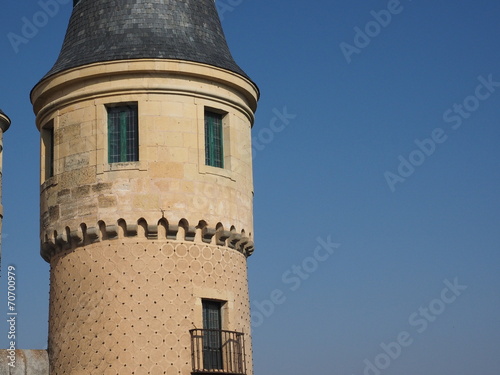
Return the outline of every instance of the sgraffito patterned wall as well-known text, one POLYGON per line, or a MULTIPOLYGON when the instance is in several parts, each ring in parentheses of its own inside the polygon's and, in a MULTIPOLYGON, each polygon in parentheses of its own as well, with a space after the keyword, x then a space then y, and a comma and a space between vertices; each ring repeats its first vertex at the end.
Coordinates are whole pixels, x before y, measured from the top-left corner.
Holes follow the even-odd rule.
POLYGON ((224 246, 176 241, 138 241, 134 239, 121 239, 93 244, 73 251, 69 250, 54 255, 51 260, 50 340, 49 353, 52 374, 164 374, 189 375, 192 370, 190 329, 202 327, 202 309, 201 302, 203 298, 226 301, 223 329, 245 332, 247 373, 251 375, 250 321, 246 264, 246 258, 242 253, 224 246))

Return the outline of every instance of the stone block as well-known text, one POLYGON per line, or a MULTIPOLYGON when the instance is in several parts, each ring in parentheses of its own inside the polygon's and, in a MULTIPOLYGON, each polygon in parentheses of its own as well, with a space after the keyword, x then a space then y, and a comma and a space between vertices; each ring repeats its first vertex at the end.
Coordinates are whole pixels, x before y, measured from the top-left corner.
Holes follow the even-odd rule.
POLYGON ((183 145, 184 147, 190 149, 188 148, 197 149, 197 151, 199 147, 198 144, 198 134, 194 133, 184 133, 183 135, 182 133, 183 139, 183 145))
POLYGON ((112 183, 103 183, 101 182, 94 185, 92 185, 92 191, 101 193, 106 191, 110 191, 113 185, 112 183))
POLYGON ((174 101, 162 101, 161 106, 162 114, 171 117, 178 117, 183 118, 185 114, 184 109, 184 104, 180 102, 174 101))
POLYGON ((64 189, 57 192, 57 198, 58 202, 66 202, 70 200, 71 198, 71 190, 69 189, 64 189))
POLYGON ((96 213, 96 205, 94 204, 86 204, 82 205, 79 205, 78 208, 77 213, 78 211, 78 216, 88 216, 96 213))
POLYGON ((59 181, 59 188, 63 189, 71 188, 82 185, 94 183, 96 176, 96 170, 95 165, 91 167, 81 168, 64 173, 60 176, 59 181))
POLYGON ((80 135, 83 137, 90 137, 93 133, 93 122, 86 122, 81 124, 80 135))
POLYGON ((117 205, 117 200, 115 196, 113 195, 99 195, 98 200, 98 204, 100 208, 107 208, 116 207, 117 205))
POLYGON ((64 171, 69 171, 82 168, 88 166, 89 164, 89 154, 87 153, 78 153, 80 154, 75 154, 68 156, 64 159, 64 171))
POLYGON ((171 178, 182 179, 184 176, 184 171, 183 164, 179 163, 169 162, 151 162, 150 165, 150 173, 151 177, 156 178, 167 178, 165 177, 171 178))
POLYGON ((59 219, 60 215, 59 205, 54 205, 56 206, 50 206, 49 209, 49 220, 53 221, 57 221, 59 219))
POLYGON ((172 132, 167 132, 165 136, 165 145, 169 147, 182 147, 183 143, 183 135, 182 133, 172 132))
POLYGON ((76 138, 80 138, 80 123, 75 123, 77 124, 72 124, 64 127, 62 130, 62 137, 63 141, 60 143, 65 142, 69 142, 75 139, 76 138))
POLYGON ((151 194, 139 194, 134 196, 133 201, 133 208, 139 211, 142 210, 159 210, 158 198, 157 195, 151 194))
POLYGON ((79 186, 75 188, 71 189, 71 195, 73 199, 80 199, 86 197, 88 197, 90 192, 90 186, 88 185, 82 185, 84 186, 79 186))

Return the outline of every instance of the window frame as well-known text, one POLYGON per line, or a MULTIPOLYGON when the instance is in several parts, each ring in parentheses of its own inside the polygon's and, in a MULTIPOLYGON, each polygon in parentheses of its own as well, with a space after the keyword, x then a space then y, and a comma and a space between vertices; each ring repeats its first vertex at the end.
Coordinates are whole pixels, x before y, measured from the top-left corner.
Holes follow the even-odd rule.
POLYGON ((203 340, 203 368, 209 370, 224 370, 224 364, 222 340, 223 316, 223 310, 225 302, 216 300, 202 299, 202 316, 204 333, 203 340), (216 317, 214 322, 214 316, 216 317))
POLYGON ((43 160, 42 162, 44 182, 45 181, 55 176, 55 147, 54 120, 49 120, 41 129, 41 138, 43 150, 43 160))
POLYGON ((204 112, 204 135, 205 165, 211 167, 223 169, 225 168, 225 164, 224 160, 225 156, 224 125, 224 119, 227 113, 211 108, 205 107, 204 112))
POLYGON ((107 160, 108 164, 139 162, 139 110, 137 101, 129 103, 106 104, 107 142, 107 160), (112 127, 116 127, 118 131, 113 131, 112 127), (117 123, 112 123, 112 121, 117 121, 117 123), (113 152, 115 148, 117 152, 113 152))

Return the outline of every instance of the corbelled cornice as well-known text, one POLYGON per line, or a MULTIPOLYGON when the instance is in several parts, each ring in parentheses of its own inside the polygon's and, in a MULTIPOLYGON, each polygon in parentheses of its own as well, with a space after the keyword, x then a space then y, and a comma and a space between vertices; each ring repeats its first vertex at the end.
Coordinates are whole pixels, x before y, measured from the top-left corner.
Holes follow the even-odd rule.
POLYGON ((48 263, 52 255, 60 251, 82 247, 98 242, 114 240, 125 238, 140 238, 153 241, 158 240, 185 241, 204 243, 220 246, 225 246, 238 251, 248 257, 254 252, 254 243, 243 233, 237 233, 234 229, 227 231, 221 224, 214 228, 207 227, 205 220, 200 221, 197 226, 192 226, 184 219, 180 220, 178 224, 171 224, 164 218, 159 219, 155 224, 149 224, 146 220, 141 218, 135 224, 129 224, 121 218, 115 223, 107 223, 100 221, 94 226, 88 226, 83 222, 78 228, 65 228, 61 232, 47 233, 42 235, 41 255, 48 263))

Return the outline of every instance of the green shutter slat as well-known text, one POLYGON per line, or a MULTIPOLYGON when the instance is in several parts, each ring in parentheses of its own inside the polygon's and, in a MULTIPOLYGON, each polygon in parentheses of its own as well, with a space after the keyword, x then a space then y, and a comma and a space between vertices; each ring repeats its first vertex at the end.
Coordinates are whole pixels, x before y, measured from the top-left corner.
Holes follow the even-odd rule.
POLYGON ((214 134, 214 123, 213 119, 212 114, 210 114, 209 119, 209 140, 210 160, 210 165, 215 166, 215 153, 214 134))
POLYGON ((128 161, 127 158, 127 139, 128 117, 128 113, 127 111, 123 111, 118 115, 120 115, 119 119, 120 139, 120 147, 119 160, 120 162, 124 162, 128 161))
POLYGON ((108 163, 112 163, 114 162, 113 158, 114 154, 114 134, 113 130, 114 126, 113 117, 113 113, 109 110, 108 117, 108 163))

